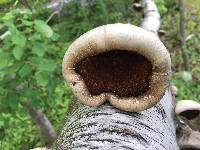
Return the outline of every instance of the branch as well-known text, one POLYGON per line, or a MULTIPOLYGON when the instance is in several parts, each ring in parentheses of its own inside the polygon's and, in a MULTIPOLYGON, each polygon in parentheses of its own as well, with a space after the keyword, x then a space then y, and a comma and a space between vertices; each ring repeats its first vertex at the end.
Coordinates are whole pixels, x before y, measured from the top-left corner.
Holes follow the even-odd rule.
MULTIPOLYGON (((44 6, 44 7, 49 9, 58 10, 60 7, 60 1, 52 1, 54 2, 46 3, 44 6)), ((73 1, 74 0, 60 0, 65 4, 66 4, 73 1)))
POLYGON ((143 0, 142 3, 142 5, 144 13, 144 18, 140 26, 142 28, 150 31, 157 34, 158 30, 159 32, 160 24, 160 15, 155 4, 152 0, 143 0))
POLYGON ((48 18, 46 21, 47 25, 48 23, 55 15, 60 13, 63 7, 64 1, 62 0, 60 0, 58 9, 53 12, 48 18))
POLYGON ((22 103, 23 106, 28 110, 30 115, 32 119, 36 124, 44 135, 47 137, 51 144, 53 142, 57 139, 57 135, 52 125, 48 119, 45 114, 37 110, 30 104, 26 103, 22 103))
POLYGON ((184 64, 184 66, 185 70, 189 70, 189 62, 188 57, 189 57, 186 49, 185 48, 185 36, 184 32, 185 26, 185 19, 184 12, 185 10, 183 0, 179 0, 179 11, 180 15, 179 26, 179 32, 181 40, 181 44, 182 56, 184 64))

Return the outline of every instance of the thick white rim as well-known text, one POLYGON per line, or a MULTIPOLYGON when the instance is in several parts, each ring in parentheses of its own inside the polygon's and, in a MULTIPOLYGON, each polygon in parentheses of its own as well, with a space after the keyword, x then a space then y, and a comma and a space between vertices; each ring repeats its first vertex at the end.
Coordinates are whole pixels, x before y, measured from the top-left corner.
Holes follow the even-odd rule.
POLYGON ((115 107, 127 111, 139 111, 144 110, 153 106, 162 98, 169 83, 169 75, 171 71, 171 63, 170 56, 167 50, 159 38, 152 33, 141 28, 128 24, 121 24, 111 24, 98 27, 84 34, 74 41, 66 52, 64 57, 62 66, 63 70, 63 75, 65 79, 73 89, 75 96, 84 104, 91 106, 99 106, 107 100, 115 107), (151 61, 153 67, 152 72, 152 76, 150 82, 150 88, 147 92, 140 96, 136 97, 119 97, 110 93, 103 93, 99 95, 95 96, 91 95, 88 90, 83 80, 80 75, 75 72, 74 68, 76 63, 89 56, 97 55, 97 54, 112 50, 114 49, 123 50, 134 51, 144 56, 151 61))

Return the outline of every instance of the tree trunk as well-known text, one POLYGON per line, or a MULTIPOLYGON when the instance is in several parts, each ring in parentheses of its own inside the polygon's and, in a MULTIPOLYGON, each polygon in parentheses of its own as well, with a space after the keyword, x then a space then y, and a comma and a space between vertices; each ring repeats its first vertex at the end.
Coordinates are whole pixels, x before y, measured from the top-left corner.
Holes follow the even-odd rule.
MULTIPOLYGON (((92 149, 107 150, 112 149, 123 150, 127 149, 134 150, 179 150, 176 140, 176 129, 174 107, 174 100, 171 93, 171 90, 168 88, 165 93, 165 94, 159 103, 149 109, 145 110, 141 112, 128 112, 122 111, 113 107, 109 104, 105 104, 99 107, 92 107, 80 105, 74 113, 67 119, 59 137, 51 149, 70 150, 88 150, 92 149)), ((145 16, 144 20, 140 26, 156 34, 159 29, 160 25, 160 16, 155 5, 153 1, 149 0, 143 0, 142 6, 144 7, 144 12, 145 16)))

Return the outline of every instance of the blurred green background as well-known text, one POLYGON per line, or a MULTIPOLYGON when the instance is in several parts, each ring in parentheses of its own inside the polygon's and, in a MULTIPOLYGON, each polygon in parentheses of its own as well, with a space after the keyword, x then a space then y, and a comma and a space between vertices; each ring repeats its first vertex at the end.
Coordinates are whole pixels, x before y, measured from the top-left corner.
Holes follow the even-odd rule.
MULTIPOLYGON (((95 27, 106 24, 119 22, 126 23, 130 23, 139 26, 143 18, 142 12, 135 11, 132 6, 133 0, 119 1, 121 0, 100 0, 92 1, 86 5, 76 0, 63 5, 62 10, 47 22, 48 17, 56 10, 47 7, 48 0, 37 1, 31 0, 0 0, 0 150, 24 150, 40 146, 44 146, 48 144, 47 139, 40 133, 35 125, 32 121, 28 111, 24 108, 23 103, 28 103, 45 113, 55 128, 58 133, 61 128, 69 108, 74 107, 70 104, 72 97, 72 93, 70 89, 64 82, 61 71, 61 65, 64 54, 71 42, 85 32, 95 27)), ((185 16, 186 22, 185 35, 188 39, 184 47, 188 51, 189 57, 190 71, 184 71, 183 62, 181 54, 180 38, 178 29, 179 27, 179 15, 178 2, 175 0, 155 0, 161 15, 161 29, 165 30, 165 35, 160 38, 168 49, 171 55, 173 73, 171 83, 177 86, 179 90, 178 100, 185 99, 192 99, 200 102, 200 42, 200 0, 185 0, 185 16)))

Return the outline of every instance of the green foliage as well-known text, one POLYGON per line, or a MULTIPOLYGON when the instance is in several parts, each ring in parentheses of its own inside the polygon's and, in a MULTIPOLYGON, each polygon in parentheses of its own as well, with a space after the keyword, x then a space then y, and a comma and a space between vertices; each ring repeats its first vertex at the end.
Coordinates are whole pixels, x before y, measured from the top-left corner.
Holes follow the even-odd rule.
POLYGON ((11 2, 13 0, 0 0, 0 5, 4 5, 11 2))
POLYGON ((35 26, 35 30, 39 32, 44 36, 48 38, 50 38, 53 34, 53 32, 50 26, 49 26, 42 20, 35 20, 34 22, 35 26))
MULTIPOLYGON (((55 33, 51 27, 42 20, 37 18, 36 14, 26 9, 12 8, 9 12, 5 13, 0 19, 0 23, 2 27, 0 31, 2 33, 0 43, 0 109, 0 132, 1 130, 0 139, 0 149, 29 149, 29 148, 41 145, 45 145, 47 141, 39 133, 32 123, 28 113, 20 103, 24 102, 32 103, 37 109, 40 109, 46 112, 47 116, 56 116, 63 119, 66 112, 71 98, 71 90, 65 87, 61 72, 61 63, 67 44, 59 42, 59 35, 55 33), (58 106, 60 112, 53 111, 49 108, 58 106), (13 138, 12 142, 9 141, 13 138), (59 89, 59 92, 55 91, 59 89)), ((53 121, 54 124, 57 120, 50 117, 53 121)), ((60 128, 61 124, 59 125, 54 125, 60 128)))
POLYGON ((61 36, 61 40, 73 41, 73 40, 89 30, 98 26, 108 24, 120 22, 123 23, 132 23, 136 25, 139 25, 142 19, 142 14, 136 12, 131 8, 132 2, 131 0, 127 0, 126 2, 117 0, 98 0, 100 1, 96 1, 96 3, 91 6, 83 6, 85 7, 80 6, 80 4, 76 2, 72 2, 68 4, 63 8, 63 12, 61 12, 67 16, 68 17, 63 17, 60 21, 55 23, 54 25, 55 29, 61 36), (68 34, 63 34, 63 33, 67 33, 68 34))
POLYGON ((156 0, 155 2, 158 8, 158 10, 160 14, 164 14, 168 11, 168 7, 166 7, 166 4, 167 2, 163 0, 156 0))
MULTIPOLYGON (((162 19, 162 27, 166 32, 167 30, 166 35, 162 37, 162 39, 169 50, 171 55, 172 61, 172 67, 173 71, 172 78, 172 84, 178 87, 179 93, 178 97, 176 98, 179 100, 187 99, 191 99, 200 102, 200 98, 199 94, 200 88, 200 69, 199 65, 200 55, 200 44, 199 46, 200 37, 198 33, 200 32, 199 22, 200 18, 200 9, 197 0, 193 1, 184 1, 185 3, 185 26, 186 24, 185 31, 185 35, 187 40, 185 45, 184 47, 188 52, 189 56, 190 70, 189 72, 184 71, 182 56, 180 46, 180 38, 178 34, 179 20, 179 14, 178 5, 177 1, 173 0, 168 0, 163 3, 165 5, 164 7, 168 8, 167 12, 163 13, 161 13, 162 19)), ((158 0, 161 1, 163 0, 158 0)))

